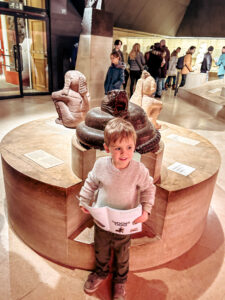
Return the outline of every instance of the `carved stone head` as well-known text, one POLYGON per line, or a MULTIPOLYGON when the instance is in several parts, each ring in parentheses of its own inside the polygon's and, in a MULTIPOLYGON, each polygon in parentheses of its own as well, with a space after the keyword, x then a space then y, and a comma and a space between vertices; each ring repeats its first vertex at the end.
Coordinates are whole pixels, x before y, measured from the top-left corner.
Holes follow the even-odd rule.
POLYGON ((108 91, 107 95, 103 100, 101 106, 101 110, 110 114, 116 117, 124 117, 127 115, 128 111, 128 99, 126 91, 117 90, 113 90, 109 92, 108 91))
POLYGON ((88 92, 87 87, 86 77, 80 72, 76 70, 72 70, 65 73, 65 80, 64 89, 69 89, 69 88, 74 91, 77 92, 82 95, 88 92))

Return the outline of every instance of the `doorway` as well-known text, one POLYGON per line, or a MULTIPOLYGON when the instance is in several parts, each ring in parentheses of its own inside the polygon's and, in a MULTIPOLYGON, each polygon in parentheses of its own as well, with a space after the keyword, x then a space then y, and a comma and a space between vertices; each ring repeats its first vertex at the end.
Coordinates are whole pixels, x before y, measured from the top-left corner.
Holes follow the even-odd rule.
POLYGON ((8 14, 0 11, 0 99, 15 97, 22 97, 26 95, 45 93, 49 93, 49 66, 47 40, 47 22, 45 18, 24 16, 17 13, 15 14, 8 14))

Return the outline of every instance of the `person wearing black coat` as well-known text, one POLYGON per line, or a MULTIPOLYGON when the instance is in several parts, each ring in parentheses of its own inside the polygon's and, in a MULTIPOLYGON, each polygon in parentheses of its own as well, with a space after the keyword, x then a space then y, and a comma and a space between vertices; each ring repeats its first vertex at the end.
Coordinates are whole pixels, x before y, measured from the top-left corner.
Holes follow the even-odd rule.
POLYGON ((207 73, 207 81, 208 79, 208 72, 210 71, 212 64, 212 55, 211 55, 214 49, 214 47, 212 46, 210 46, 207 53, 205 53, 204 58, 201 65, 201 70, 200 68, 201 73, 207 73))
POLYGON ((162 56, 162 52, 159 43, 155 43, 151 52, 150 53, 149 58, 146 63, 148 68, 148 70, 153 78, 155 79, 159 77, 160 77, 161 73, 161 64, 163 59, 162 56))

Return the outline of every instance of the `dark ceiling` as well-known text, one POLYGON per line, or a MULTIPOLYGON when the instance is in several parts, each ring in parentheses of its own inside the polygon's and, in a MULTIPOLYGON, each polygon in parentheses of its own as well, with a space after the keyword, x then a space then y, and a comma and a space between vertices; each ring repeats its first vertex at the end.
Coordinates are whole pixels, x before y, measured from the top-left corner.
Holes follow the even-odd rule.
MULTIPOLYGON (((178 29, 183 18, 187 8, 191 0, 122 0, 104 0, 105 11, 113 13, 114 26, 127 29, 142 31, 150 33, 155 33, 167 35, 175 35, 178 29)), ((76 8, 82 17, 85 4, 85 0, 70 0, 76 8)))
MULTIPOLYGON (((146 32, 149 33, 173 36, 218 36, 223 37, 224 33, 225 19, 224 15, 225 9, 225 0, 137 0, 104 0, 105 11, 113 13, 114 27, 115 27, 146 32)), ((85 5, 85 0, 70 0, 82 17, 85 5)))

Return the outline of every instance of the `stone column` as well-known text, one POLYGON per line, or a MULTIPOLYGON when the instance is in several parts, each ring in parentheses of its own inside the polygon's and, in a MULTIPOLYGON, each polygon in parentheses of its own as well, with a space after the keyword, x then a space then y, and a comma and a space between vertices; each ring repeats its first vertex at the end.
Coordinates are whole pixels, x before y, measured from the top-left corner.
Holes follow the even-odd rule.
POLYGON ((80 71, 86 76, 91 99, 90 104, 90 108, 100 106, 101 101, 104 96, 104 82, 107 70, 111 63, 110 60, 110 54, 112 50, 113 34, 113 18, 112 14, 92 7, 87 7, 89 8, 85 8, 84 13, 82 24, 82 31, 80 36, 77 60, 76 65, 76 70, 80 71))

